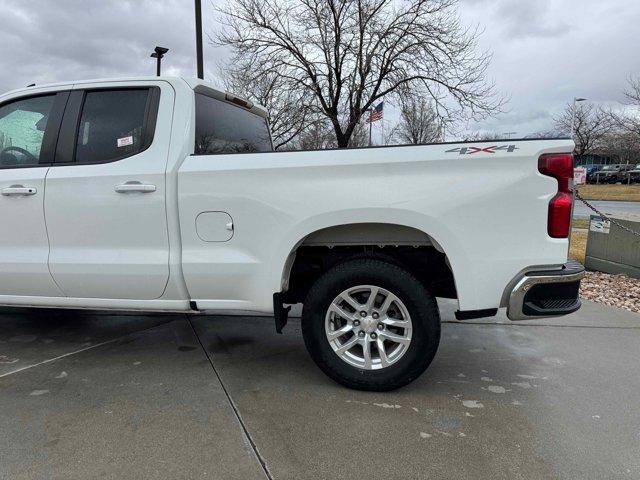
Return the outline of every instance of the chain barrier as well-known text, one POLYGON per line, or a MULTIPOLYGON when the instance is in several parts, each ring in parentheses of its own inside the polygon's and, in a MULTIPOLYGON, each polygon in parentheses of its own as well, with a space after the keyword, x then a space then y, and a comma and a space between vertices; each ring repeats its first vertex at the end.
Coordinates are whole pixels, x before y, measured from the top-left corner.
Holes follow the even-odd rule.
POLYGON ((640 232, 637 232, 626 226, 621 224, 614 219, 605 214, 596 208, 586 200, 582 198, 577 189, 574 189, 575 196, 590 209, 606 220, 617 226, 622 229, 636 236, 640 237, 640 232))

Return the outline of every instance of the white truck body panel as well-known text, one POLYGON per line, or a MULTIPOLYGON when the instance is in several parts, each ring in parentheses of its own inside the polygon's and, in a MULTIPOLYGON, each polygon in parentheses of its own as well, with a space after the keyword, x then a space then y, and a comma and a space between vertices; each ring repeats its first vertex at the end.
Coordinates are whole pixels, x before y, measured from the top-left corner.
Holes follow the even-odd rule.
MULTIPOLYGON (((169 247, 165 201, 165 174, 170 141, 154 141, 149 148, 138 154, 115 162, 81 165, 63 165, 50 168, 47 175, 45 211, 50 244, 49 267, 53 278, 67 297, 84 298, 107 298, 151 300, 162 296, 169 277, 169 247), (153 186, 156 190, 150 195, 133 192, 121 194, 114 191, 116 186, 134 182, 153 186)), ((171 134, 174 98, 172 87, 165 82, 139 82, 139 86, 157 86, 162 90, 155 135, 159 139, 169 139, 171 134)), ((74 90, 96 86, 82 83, 74 85, 74 90)), ((127 85, 115 83, 110 88, 127 85)))
MULTIPOLYGON (((13 296, 32 296, 36 295, 55 296, 63 295, 54 282, 49 272, 47 263, 49 251, 42 196, 37 194, 25 197, 0 196, 0 223, 1 227, 0 242, 0 292, 9 299, 13 296)), ((0 169, 0 189, 4 190, 14 185, 28 185, 40 193, 44 192, 47 167, 22 169, 0 169)))
POLYGON ((48 91, 103 87, 158 86, 163 91, 153 145, 145 152, 115 163, 0 170, 0 189, 27 175, 47 194, 16 209, 0 196, 0 218, 4 225, 18 225, 29 207, 28 229, 6 235, 0 241, 0 303, 11 305, 158 310, 189 310, 194 300, 200 309, 273 312, 273 295, 286 284, 287 267, 297 246, 313 233, 334 226, 369 223, 399 225, 421 231, 446 255, 455 279, 460 310, 479 310, 500 307, 505 288, 519 272, 533 265, 558 266, 567 261, 568 239, 551 239, 546 232, 548 202, 557 192, 557 180, 538 174, 537 161, 541 153, 572 152, 572 140, 514 141, 475 144, 479 147, 516 145, 518 150, 464 155, 450 151, 465 146, 452 144, 325 151, 194 156, 195 117, 194 89, 203 82, 176 78, 100 80, 27 89, 0 96, 0 102, 48 91), (196 219, 205 212, 223 212, 232 218, 233 235, 225 242, 222 221, 204 223, 209 239, 199 237, 196 219), (156 191, 148 195, 125 195, 114 193, 114 186, 132 180, 156 185, 156 191), (38 219, 45 216, 50 235, 49 246, 38 219))
POLYGON ((308 235, 327 227, 356 223, 384 223, 412 227, 429 235, 445 252, 453 270, 461 310, 480 310, 498 306, 505 287, 518 272, 531 265, 532 258, 539 265, 563 264, 567 258, 568 241, 549 238, 546 231, 548 202, 556 193, 557 181, 537 173, 537 159, 542 153, 565 152, 570 148, 566 140, 517 142, 519 150, 513 153, 501 152, 477 156, 448 153, 455 145, 410 146, 336 151, 284 152, 206 156, 191 156, 184 161, 179 173, 179 206, 182 232, 184 276, 190 293, 200 306, 229 308, 236 304, 250 310, 269 311, 272 293, 280 290, 286 259, 308 235), (234 236, 230 242, 204 243, 195 232, 195 218, 202 211, 225 211, 234 219, 234 236))

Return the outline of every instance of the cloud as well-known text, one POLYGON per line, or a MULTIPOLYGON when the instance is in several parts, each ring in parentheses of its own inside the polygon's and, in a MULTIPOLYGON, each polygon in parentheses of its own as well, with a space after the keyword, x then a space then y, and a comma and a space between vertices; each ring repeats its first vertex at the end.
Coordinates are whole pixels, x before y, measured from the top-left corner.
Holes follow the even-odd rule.
MULTIPOLYGON (((495 81, 498 91, 511 97, 506 114, 468 127, 474 130, 502 132, 517 131, 519 135, 550 129, 553 119, 575 95, 585 97, 592 101, 613 104, 623 99, 622 92, 629 74, 640 75, 640 57, 637 53, 637 20, 640 16, 640 3, 636 0, 617 0, 613 3, 594 0, 461 0, 459 5, 462 21, 471 26, 480 24, 484 32, 479 42, 480 48, 495 53, 488 74, 495 81)), ((0 93, 29 84, 103 77, 150 75, 155 74, 155 63, 149 56, 157 44, 171 49, 163 61, 163 71, 168 74, 195 76, 193 2, 186 0, 55 0, 0 0, 2 15, 0 69, 0 93)), ((205 73, 208 79, 218 75, 218 64, 229 56, 227 50, 205 44, 205 73)), ((204 0, 203 5, 204 31, 212 35, 218 27, 211 2, 204 0)))
POLYGON ((465 0, 461 2, 463 11, 466 7, 473 7, 475 12, 481 13, 482 25, 490 31, 499 31, 501 36, 508 40, 521 39, 546 38, 556 38, 569 34, 573 27, 565 22, 566 16, 556 14, 558 2, 553 2, 549 0, 526 1, 502 0, 465 0))
POLYGON ((460 4, 462 18, 465 23, 478 23, 485 27, 479 46, 495 53, 488 73, 494 80, 498 90, 510 96, 507 114, 470 126, 471 129, 500 132, 515 131, 522 136, 538 131, 550 130, 553 125, 553 116, 558 115, 574 96, 587 97, 591 102, 610 104, 624 99, 622 94, 629 74, 640 75, 640 57, 636 52, 636 20, 640 15, 640 3, 635 0, 618 0, 614 2, 602 2, 598 0, 544 1, 530 2, 507 0, 465 0, 460 4), (535 119, 531 112, 548 112, 535 119))
MULTIPOLYGON (((149 56, 157 44, 171 49, 163 61, 164 72, 195 76, 195 38, 193 14, 193 3, 182 0, 164 0, 160 2, 151 0, 124 1, 74 0, 55 1, 37 0, 26 2, 19 0, 1 0, 3 16, 0 43, 4 47, 0 59, 0 91, 22 87, 27 84, 90 78, 155 74, 155 63, 149 56)), ((213 56, 227 55, 208 46, 205 50, 211 75, 214 68, 213 56)), ((210 4, 205 1, 205 29, 211 29, 214 18, 210 4)))

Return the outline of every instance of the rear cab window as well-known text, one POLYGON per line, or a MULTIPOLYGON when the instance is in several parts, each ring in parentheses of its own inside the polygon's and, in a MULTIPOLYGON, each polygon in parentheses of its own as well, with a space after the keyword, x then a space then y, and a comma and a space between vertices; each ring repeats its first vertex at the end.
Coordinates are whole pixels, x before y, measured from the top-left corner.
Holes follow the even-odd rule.
POLYGON ((195 154, 200 155, 216 154, 268 152, 273 150, 267 120, 263 117, 235 105, 195 92, 196 121, 195 154))

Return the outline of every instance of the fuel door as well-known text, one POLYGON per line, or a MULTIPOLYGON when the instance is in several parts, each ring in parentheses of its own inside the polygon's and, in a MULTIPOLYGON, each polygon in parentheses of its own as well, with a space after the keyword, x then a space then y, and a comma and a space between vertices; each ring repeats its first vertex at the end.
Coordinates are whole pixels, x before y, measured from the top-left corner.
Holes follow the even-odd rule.
POLYGON ((201 212, 196 218, 196 231, 199 238, 206 242, 224 242, 228 241, 233 237, 234 231, 234 226, 232 217, 227 212, 213 211, 201 212))

